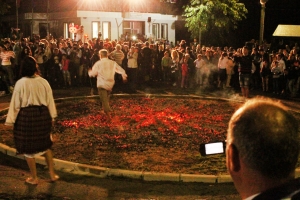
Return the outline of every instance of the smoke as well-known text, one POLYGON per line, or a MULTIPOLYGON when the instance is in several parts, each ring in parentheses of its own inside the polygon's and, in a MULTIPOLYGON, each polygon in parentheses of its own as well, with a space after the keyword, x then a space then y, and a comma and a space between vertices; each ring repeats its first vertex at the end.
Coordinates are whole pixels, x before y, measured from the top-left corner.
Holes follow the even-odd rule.
POLYGON ((242 102, 245 100, 244 97, 240 96, 239 92, 235 91, 235 89, 231 87, 226 87, 225 83, 224 86, 220 88, 218 88, 218 66, 212 63, 210 63, 206 65, 202 71, 201 82, 200 86, 197 86, 195 92, 196 95, 207 96, 218 98, 223 98, 232 101, 237 101, 242 102))

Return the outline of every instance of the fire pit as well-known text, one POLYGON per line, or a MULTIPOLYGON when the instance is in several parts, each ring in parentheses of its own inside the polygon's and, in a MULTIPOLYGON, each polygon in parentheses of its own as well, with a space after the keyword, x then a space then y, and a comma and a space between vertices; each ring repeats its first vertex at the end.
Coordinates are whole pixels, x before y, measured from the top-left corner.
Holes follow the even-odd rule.
MULTIPOLYGON (((114 112, 112 119, 109 123, 100 108, 98 96, 79 98, 60 99, 56 101, 58 116, 53 133, 55 141, 53 148, 54 157, 59 159, 86 164, 111 168, 116 168, 145 171, 202 174, 215 174, 226 173, 225 155, 218 155, 206 157, 201 157, 198 150, 200 143, 225 140, 228 122, 232 114, 239 106, 239 102, 211 99, 192 98, 188 96, 173 97, 167 96, 137 96, 115 95, 111 100, 111 106, 114 112)), ((0 142, 14 147, 12 132, 1 123, 0 128, 0 142)))

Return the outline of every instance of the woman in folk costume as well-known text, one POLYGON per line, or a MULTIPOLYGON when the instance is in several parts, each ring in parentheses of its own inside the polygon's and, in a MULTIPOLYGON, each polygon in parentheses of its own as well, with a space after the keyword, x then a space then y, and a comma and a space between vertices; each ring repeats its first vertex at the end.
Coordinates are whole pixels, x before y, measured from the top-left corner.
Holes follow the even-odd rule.
POLYGON ((35 160, 35 156, 40 155, 44 155, 49 169, 49 173, 51 181, 55 181, 60 178, 55 174, 54 170, 52 152, 50 149, 53 143, 52 142, 50 133, 52 125, 54 124, 54 120, 57 116, 56 108, 53 97, 52 90, 49 84, 45 79, 38 75, 38 72, 36 60, 30 56, 26 56, 22 61, 20 73, 22 78, 18 80, 15 86, 9 108, 5 124, 8 125, 13 126, 13 130, 15 146, 18 154, 24 154, 32 176, 26 179, 26 183, 37 185, 38 184, 38 180, 35 160))

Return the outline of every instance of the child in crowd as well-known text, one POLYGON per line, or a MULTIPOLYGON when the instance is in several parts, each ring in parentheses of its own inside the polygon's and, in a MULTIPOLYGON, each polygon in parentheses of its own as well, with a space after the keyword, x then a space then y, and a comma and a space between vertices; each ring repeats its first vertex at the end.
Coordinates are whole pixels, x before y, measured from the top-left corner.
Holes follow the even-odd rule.
POLYGON ((69 69, 70 63, 70 61, 65 53, 64 55, 63 53, 62 58, 61 65, 61 69, 63 74, 64 84, 65 87, 70 86, 71 86, 71 81, 69 69))

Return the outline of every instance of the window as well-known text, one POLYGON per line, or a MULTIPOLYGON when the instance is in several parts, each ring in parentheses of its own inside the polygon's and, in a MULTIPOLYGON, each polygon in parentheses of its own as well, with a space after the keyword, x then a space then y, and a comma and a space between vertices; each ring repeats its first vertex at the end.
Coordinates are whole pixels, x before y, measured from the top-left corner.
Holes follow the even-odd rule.
POLYGON ((74 25, 74 23, 64 23, 64 38, 69 38, 74 39, 75 38, 75 34, 70 32, 69 29, 69 25, 72 24, 74 25))
POLYGON ((68 23, 64 23, 64 38, 68 38, 69 36, 69 34, 68 23))
POLYGON ((111 35, 111 29, 110 22, 103 22, 102 27, 102 35, 103 39, 107 39, 106 38, 110 39, 111 35))
POLYGON ((92 38, 98 38, 99 28, 99 22, 92 22, 92 38))
POLYGON ((153 23, 152 26, 152 36, 154 40, 157 40, 159 37, 159 24, 157 23, 153 23))
POLYGON ((123 21, 123 32, 124 34, 129 33, 130 35, 134 34, 132 35, 144 35, 145 33, 145 22, 137 21, 123 21))
POLYGON ((168 40, 168 24, 161 24, 161 38, 167 40, 168 40))

